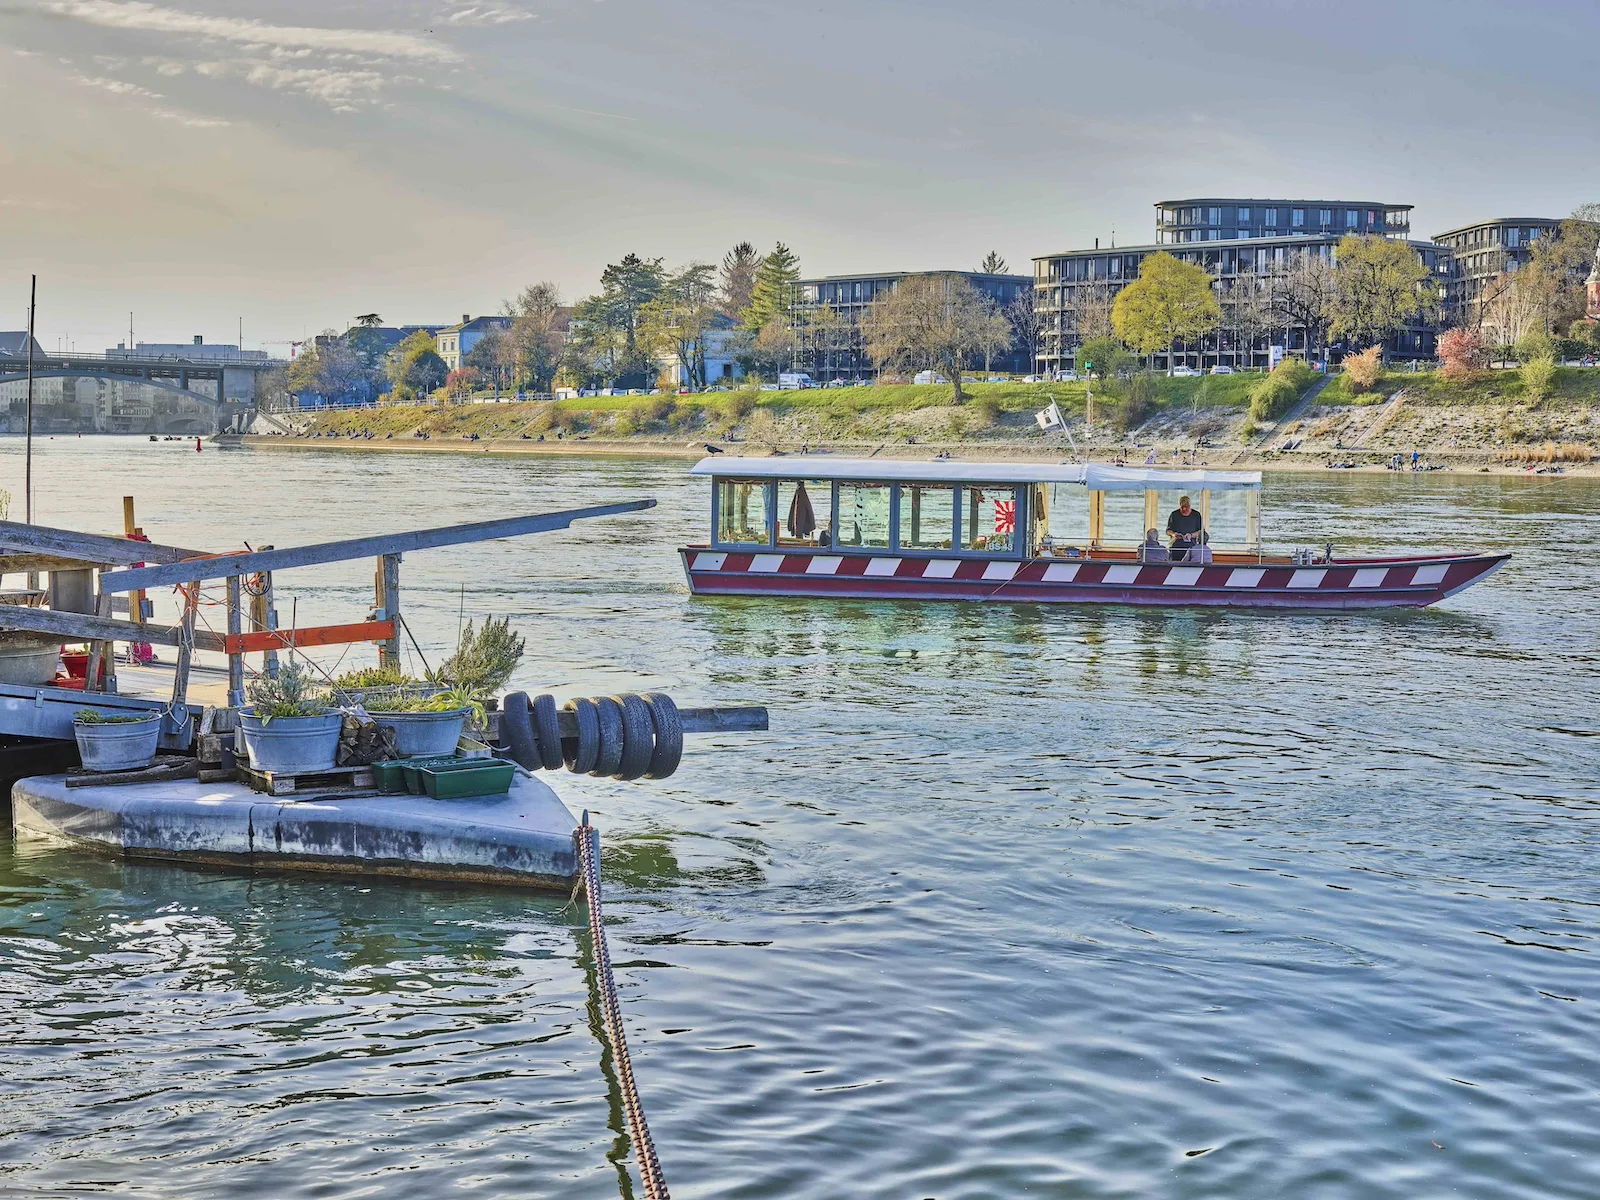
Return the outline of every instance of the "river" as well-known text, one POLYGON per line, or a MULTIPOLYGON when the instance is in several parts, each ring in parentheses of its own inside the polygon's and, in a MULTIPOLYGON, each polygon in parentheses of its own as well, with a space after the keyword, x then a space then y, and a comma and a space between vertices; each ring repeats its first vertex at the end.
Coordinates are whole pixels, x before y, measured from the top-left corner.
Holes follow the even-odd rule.
MULTIPOLYGON (((1600 483, 1543 477, 1283 475, 1268 477, 1267 538, 1357 551, 1484 545, 1516 552, 1499 575, 1429 611, 1328 615, 690 599, 673 548, 702 534, 709 503, 679 462, 219 450, 127 439, 43 440, 36 465, 39 521, 115 532, 126 492, 157 540, 206 548, 297 542, 651 495, 656 510, 517 541, 407 555, 402 602, 429 656, 452 645, 460 618, 508 612, 529 643, 519 685, 571 695, 662 687, 684 702, 763 703, 773 712, 769 735, 693 739, 681 772, 659 785, 557 777, 556 788, 602 828, 612 948, 643 1098, 674 1196, 684 1198, 1250 1198, 1585 1197, 1600 1195, 1600 896, 1595 868, 1600 845, 1600 588, 1592 546, 1600 483)), ((603 1066, 580 915, 557 898, 354 879, 235 874, 105 860, 0 837, 0 1196, 128 1195, 249 1198, 631 1197, 615 1091, 603 1066)), ((280 576, 280 604, 304 623, 359 619, 372 594, 370 562, 280 576)), ((0 485, 21 494, 21 444, 0 440, 0 485)))

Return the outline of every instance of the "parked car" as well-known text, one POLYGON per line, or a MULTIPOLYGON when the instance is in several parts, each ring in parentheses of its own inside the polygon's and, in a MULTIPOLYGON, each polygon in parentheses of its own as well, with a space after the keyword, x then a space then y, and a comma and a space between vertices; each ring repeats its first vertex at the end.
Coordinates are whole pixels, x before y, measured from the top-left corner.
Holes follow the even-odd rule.
POLYGON ((780 384, 762 384, 759 390, 766 391, 775 391, 784 390, 780 384))
POLYGON ((829 388, 840 388, 849 386, 849 381, 842 379, 834 379, 827 382, 821 386, 829 388))
POLYGON ((1055 382, 1080 382, 1080 374, 1074 370, 1058 371, 1055 377, 1055 382))
POLYGON ((1184 364, 1171 369, 1169 373, 1170 377, 1198 377, 1201 373, 1197 370, 1184 364))
POLYGON ((1038 383, 1044 381, 1043 377, 1035 374, 1031 374, 1023 377, 1022 382, 1027 383, 1038 383))
POLYGON ((915 374, 912 382, 916 385, 943 384, 949 384, 949 379, 931 370, 923 370, 915 374))
POLYGON ((1226 365, 1218 365, 1211 368, 1209 373, 1214 376, 1236 374, 1234 367, 1226 365))

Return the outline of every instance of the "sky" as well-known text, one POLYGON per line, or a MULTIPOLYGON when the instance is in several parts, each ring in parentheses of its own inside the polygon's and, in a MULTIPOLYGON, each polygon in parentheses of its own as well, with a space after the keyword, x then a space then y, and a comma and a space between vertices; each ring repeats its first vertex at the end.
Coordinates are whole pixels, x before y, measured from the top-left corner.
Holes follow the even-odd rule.
POLYGON ((626 254, 716 262, 734 242, 788 243, 809 275, 878 270, 971 269, 993 248, 1023 273, 1035 256, 1115 237, 1120 245, 1152 241, 1155 201, 1194 195, 1413 203, 1413 237, 1494 216, 1559 216, 1600 197, 1600 7, 1591 0, 1342 0, 403 0, 0 0, 0 329, 24 327, 30 272, 39 274, 39 342, 99 351, 126 339, 131 310, 136 341, 238 341, 284 355, 292 341, 375 310, 390 324, 439 322, 494 311, 529 282, 554 280, 570 300, 596 290, 600 269, 626 254))

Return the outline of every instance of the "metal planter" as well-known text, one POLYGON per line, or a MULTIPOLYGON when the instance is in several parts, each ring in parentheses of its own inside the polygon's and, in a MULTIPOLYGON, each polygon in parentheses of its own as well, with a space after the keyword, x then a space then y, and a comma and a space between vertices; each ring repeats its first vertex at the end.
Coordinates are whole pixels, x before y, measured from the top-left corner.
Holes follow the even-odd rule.
POLYGON ((283 774, 304 774, 329 770, 335 766, 343 715, 337 710, 310 717, 276 717, 266 721, 255 715, 254 709, 242 709, 238 716, 238 726, 252 769, 283 774))
POLYGON ((461 708, 437 712, 412 712, 394 713, 374 712, 369 709, 369 714, 375 723, 392 731, 395 741, 396 753, 403 758, 453 755, 471 709, 461 708))
POLYGON ((96 724, 74 723, 74 733, 83 767, 93 772, 110 772, 140 769, 152 765, 156 756, 162 719, 158 713, 139 721, 96 724))

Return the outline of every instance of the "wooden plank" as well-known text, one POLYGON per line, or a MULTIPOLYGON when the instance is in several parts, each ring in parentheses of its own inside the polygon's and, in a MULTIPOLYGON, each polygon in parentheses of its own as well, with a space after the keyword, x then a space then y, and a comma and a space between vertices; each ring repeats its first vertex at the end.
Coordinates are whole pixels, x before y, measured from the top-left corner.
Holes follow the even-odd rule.
MULTIPOLYGON (((177 627, 117 620, 108 617, 0 604, 0 629, 29 631, 57 635, 69 641, 147 642, 169 646, 181 646, 180 632, 177 627)), ((196 648, 217 651, 225 651, 224 639, 208 631, 196 630, 193 636, 196 648)))
MULTIPOLYGON (((85 559, 46 554, 14 554, 0 553, 0 574, 35 573, 81 569, 92 566, 113 565, 98 559, 85 559)), ((129 561, 143 561, 138 558, 129 561)))
POLYGON ((387 620, 380 620, 340 625, 302 628, 297 630, 268 630, 228 635, 224 640, 224 650, 231 655, 295 647, 323 646, 368 641, 386 641, 394 636, 396 622, 387 620))
POLYGON ((575 520, 623 514, 653 508, 656 502, 650 499, 441 527, 267 551, 237 553, 102 574, 100 582, 103 591, 125 592, 257 572, 274 571, 536 533, 567 528, 575 520))
POLYGON ((195 759, 177 756, 161 756, 149 767, 124 771, 94 772, 80 769, 68 771, 65 786, 69 788, 78 788, 136 784, 196 778, 198 767, 195 759))
MULTIPOLYGON (((696 734, 730 732, 755 732, 768 730, 768 710, 760 705, 716 708, 683 708, 678 711, 684 734, 696 734)), ((576 714, 561 708, 557 715, 559 734, 564 738, 575 738, 577 734, 576 714)))
POLYGON ((0 521, 0 549, 30 554, 49 554, 93 563, 122 564, 137 562, 172 563, 204 555, 208 552, 168 546, 142 541, 132 541, 124 537, 92 534, 19 522, 0 521))

